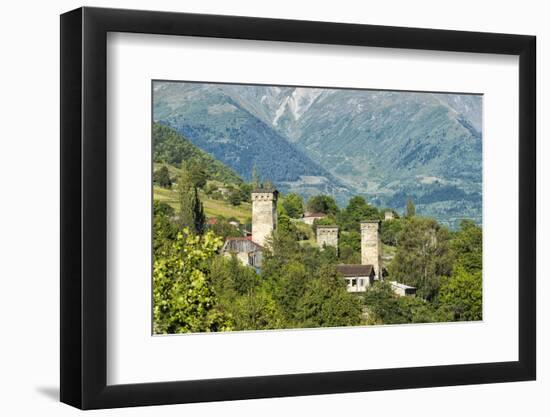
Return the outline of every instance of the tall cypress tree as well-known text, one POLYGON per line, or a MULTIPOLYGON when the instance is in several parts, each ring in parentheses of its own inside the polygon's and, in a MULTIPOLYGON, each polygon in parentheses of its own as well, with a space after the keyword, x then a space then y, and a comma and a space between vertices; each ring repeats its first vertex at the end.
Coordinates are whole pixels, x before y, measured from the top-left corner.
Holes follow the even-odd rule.
POLYGON ((257 168, 255 164, 253 166, 251 178, 253 189, 257 189, 261 187, 261 183, 257 168))
POLYGON ((416 215, 416 211, 415 206, 412 200, 413 199, 408 199, 406 209, 406 215, 404 215, 408 218, 414 217, 416 215))
POLYGON ((179 220, 181 227, 186 227, 192 232, 198 234, 202 234, 204 231, 205 217, 203 205, 200 200, 198 190, 193 181, 188 171, 183 167, 178 184, 180 208, 179 215, 179 220))

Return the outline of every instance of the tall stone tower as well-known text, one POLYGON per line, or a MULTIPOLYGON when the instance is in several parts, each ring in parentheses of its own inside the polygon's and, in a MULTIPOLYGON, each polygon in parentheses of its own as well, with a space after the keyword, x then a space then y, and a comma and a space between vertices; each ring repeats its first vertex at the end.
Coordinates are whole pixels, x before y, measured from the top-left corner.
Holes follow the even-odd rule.
POLYGON ((322 249, 324 245, 329 246, 334 246, 338 251, 338 230, 339 230, 337 226, 317 226, 317 242, 318 246, 322 249))
POLYGON ((252 203, 252 240, 256 243, 262 246, 266 246, 266 238, 270 236, 277 226, 277 210, 276 212, 278 194, 277 190, 265 190, 259 189, 253 191, 251 195, 252 203))
POLYGON ((361 263, 364 265, 373 265, 376 277, 376 279, 381 279, 381 266, 381 243, 379 230, 380 228, 380 222, 377 220, 361 221, 361 263))

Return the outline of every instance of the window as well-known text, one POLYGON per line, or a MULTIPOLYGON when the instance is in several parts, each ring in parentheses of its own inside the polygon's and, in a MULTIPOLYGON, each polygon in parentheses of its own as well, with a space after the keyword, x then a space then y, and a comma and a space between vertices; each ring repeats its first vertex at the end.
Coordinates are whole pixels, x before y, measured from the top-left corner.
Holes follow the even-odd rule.
POLYGON ((357 283, 357 279, 352 279, 352 284, 351 285, 355 287, 357 283))

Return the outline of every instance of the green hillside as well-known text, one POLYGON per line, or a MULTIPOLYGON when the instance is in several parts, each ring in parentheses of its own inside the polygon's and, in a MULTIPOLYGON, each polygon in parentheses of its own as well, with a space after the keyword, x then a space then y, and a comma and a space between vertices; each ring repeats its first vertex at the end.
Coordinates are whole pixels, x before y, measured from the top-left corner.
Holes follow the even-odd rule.
MULTIPOLYGON (((231 169, 206 152, 201 150, 181 135, 172 129, 159 123, 153 123, 153 171, 155 172, 164 166, 168 169, 169 175, 175 184, 181 174, 181 161, 194 162, 203 169, 207 179, 207 188, 212 188, 229 186, 240 187, 244 185, 243 180, 231 169)), ((216 198, 206 193, 204 189, 200 189, 199 194, 207 217, 216 217, 235 218, 242 223, 246 223, 251 218, 251 204, 242 200, 239 205, 234 205, 220 196, 216 198)), ((168 204, 178 211, 179 205, 177 187, 163 188, 156 185, 153 188, 153 198, 168 204)))
POLYGON ((334 195, 343 203, 350 197, 350 191, 339 182, 326 170, 313 161, 281 135, 268 123, 259 119, 243 107, 227 92, 216 85, 197 83, 163 82, 159 81, 154 83, 154 120, 171 127, 201 149, 207 152, 232 169, 244 180, 251 181, 252 167, 256 166, 261 176, 273 182, 281 192, 298 192, 305 197, 322 193, 334 195))
MULTIPOLYGON (((226 218, 236 218, 240 223, 244 224, 250 221, 252 213, 252 207, 250 203, 246 203, 244 202, 237 206, 234 206, 223 200, 217 200, 207 196, 204 192, 200 191, 199 194, 206 214, 208 218, 222 216, 226 218)), ((174 208, 177 212, 179 208, 178 193, 176 189, 166 189, 155 186, 153 189, 153 198, 156 200, 167 203, 174 208)))
POLYGON ((166 163, 166 164, 179 167, 182 161, 188 161, 192 160, 198 163, 205 171, 209 180, 214 180, 229 184, 239 184, 243 182, 241 178, 231 169, 216 159, 206 152, 200 149, 174 130, 168 127, 158 123, 153 123, 153 161, 156 163, 166 163))

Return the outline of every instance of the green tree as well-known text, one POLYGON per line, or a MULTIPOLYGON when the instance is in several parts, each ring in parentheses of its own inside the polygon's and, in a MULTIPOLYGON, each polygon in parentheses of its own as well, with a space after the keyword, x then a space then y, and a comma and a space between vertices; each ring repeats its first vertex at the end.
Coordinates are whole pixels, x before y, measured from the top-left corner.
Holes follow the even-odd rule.
POLYGON ((163 166, 154 172, 153 177, 153 181, 161 187, 166 188, 171 188, 172 184, 172 181, 170 177, 169 172, 167 167, 163 165, 163 166))
POLYGON ((470 220, 462 220, 457 231, 453 233, 450 243, 451 250, 456 258, 456 262, 468 272, 472 273, 473 272, 482 271, 482 252, 483 248, 482 235, 482 229, 470 220))
POLYGON ((376 220, 380 219, 380 214, 376 207, 369 205, 363 197, 359 196, 355 196, 350 199, 346 208, 339 213, 337 217, 339 223, 343 230, 349 231, 353 230, 360 231, 360 222, 366 220, 376 220))
POLYGON ((447 229, 439 225, 435 220, 418 217, 411 217, 405 222, 400 237, 394 258, 389 266, 389 271, 391 279, 417 288, 417 295, 431 301, 437 294, 441 277, 450 275, 452 268, 452 255, 449 249, 449 233, 447 229))
POLYGON ((170 219, 174 217, 174 209, 166 203, 155 200, 153 202, 153 252, 155 255, 168 246, 175 238, 177 234, 177 229, 170 219))
POLYGON ((234 189, 230 191, 228 198, 229 203, 234 206, 237 206, 241 204, 241 194, 239 190, 238 189, 234 189))
POLYGON ((336 215, 338 211, 338 207, 333 197, 326 195, 317 195, 310 198, 308 202, 307 207, 310 212, 318 212, 323 213, 329 215, 336 215))
POLYGON ((473 272, 469 272, 462 266, 458 264, 455 268, 450 278, 444 280, 439 293, 439 300, 442 309, 450 312, 454 320, 459 321, 482 320, 482 275, 481 270, 473 272))
POLYGON ((256 165, 254 164, 252 169, 251 180, 252 185, 253 189, 256 189, 261 188, 261 181, 256 165))
POLYGON ((295 260, 282 264, 279 271, 272 284, 271 288, 275 299, 280 306, 281 312, 284 317, 285 321, 289 327, 299 327, 298 309, 297 307, 305 292, 307 282, 309 281, 309 275, 305 265, 297 260, 295 260))
POLYGON ((212 277, 213 285, 217 293, 224 304, 232 304, 237 296, 247 294, 260 285, 260 278, 253 269, 242 265, 237 256, 225 257, 218 256, 213 259, 212 264, 212 277))
POLYGON ((339 257, 341 263, 350 264, 361 264, 361 235, 359 231, 353 230, 348 232, 341 232, 339 240, 339 257))
POLYGON ((230 317, 216 309, 217 303, 217 297, 212 288, 209 265, 211 260, 222 245, 222 241, 210 232, 202 237, 193 235, 186 229, 177 235, 176 239, 164 250, 156 254, 153 267, 153 307, 154 333, 161 334, 231 330, 231 322, 230 317))
POLYGON ((255 330, 281 328, 285 327, 279 306, 273 297, 272 292, 262 285, 260 277, 252 268, 243 266, 235 255, 229 258, 219 257, 212 262, 212 274, 215 291, 219 298, 219 310, 231 316, 233 324, 233 330, 255 330))
POLYGON ((362 311, 360 298, 347 292, 345 282, 340 274, 337 273, 334 267, 323 266, 318 273, 318 278, 308 281, 304 296, 299 300, 297 317, 298 316, 301 327, 323 327, 346 326, 357 325, 361 323, 361 317, 362 311))
POLYGON ((303 204, 303 200, 301 196, 295 193, 290 193, 283 200, 282 204, 288 215, 292 218, 300 218, 304 215, 303 204))
POLYGON ((284 322, 277 303, 273 299, 270 293, 260 287, 259 289, 252 291, 245 295, 237 298, 234 305, 233 316, 236 330, 250 330, 273 329, 284 328, 284 322))
POLYGON ((434 308, 433 304, 420 298, 408 296, 402 297, 395 294, 389 282, 385 281, 378 281, 367 289, 364 295, 364 300, 368 313, 368 318, 367 322, 370 324, 393 324, 416 323, 426 323, 431 322, 446 321, 446 316, 442 315, 438 310, 434 308))
POLYGON ((368 324, 400 324, 409 322, 406 312, 403 307, 399 302, 399 298, 394 292, 389 282, 385 281, 377 281, 372 286, 368 287, 364 295, 364 302, 368 312, 368 324))
POLYGON ((240 200, 244 202, 251 202, 251 193, 253 188, 252 184, 242 183, 239 187, 240 196, 240 200))
POLYGON ((283 213, 284 214, 279 215, 278 218, 278 223, 277 227, 280 232, 290 235, 292 238, 296 239, 297 229, 296 227, 288 215, 283 213))
POLYGON ((200 189, 204 188, 207 182, 207 174, 204 167, 201 163, 196 160, 191 160, 186 162, 182 163, 182 170, 187 171, 187 175, 188 179, 192 182, 193 186, 200 189))
POLYGON ((391 220, 386 220, 382 221, 381 226, 381 240, 384 244, 392 246, 396 246, 399 244, 400 236, 403 230, 404 226, 404 221, 400 219, 395 219, 391 220))
POLYGON ((269 267, 266 271, 266 260, 268 264, 271 261, 278 265, 282 263, 287 262, 297 257, 301 252, 300 246, 296 239, 296 236, 290 231, 285 230, 285 227, 278 227, 267 240, 266 248, 264 250, 264 258, 262 262, 262 270, 264 274, 269 272, 269 267))
POLYGON ((415 206, 412 199, 408 199, 406 207, 406 212, 405 217, 410 218, 415 216, 416 215, 416 211, 415 206))
POLYGON ((201 201, 200 200, 198 190, 193 181, 190 174, 186 169, 183 168, 178 182, 178 190, 180 207, 179 214, 179 223, 182 228, 187 228, 194 233, 202 234, 204 230, 205 216, 204 209, 201 201))
POLYGON ((229 223, 229 221, 224 218, 220 216, 214 224, 210 225, 208 229, 212 231, 215 235, 220 237, 224 239, 224 240, 229 237, 241 237, 243 234, 240 229, 229 223))

